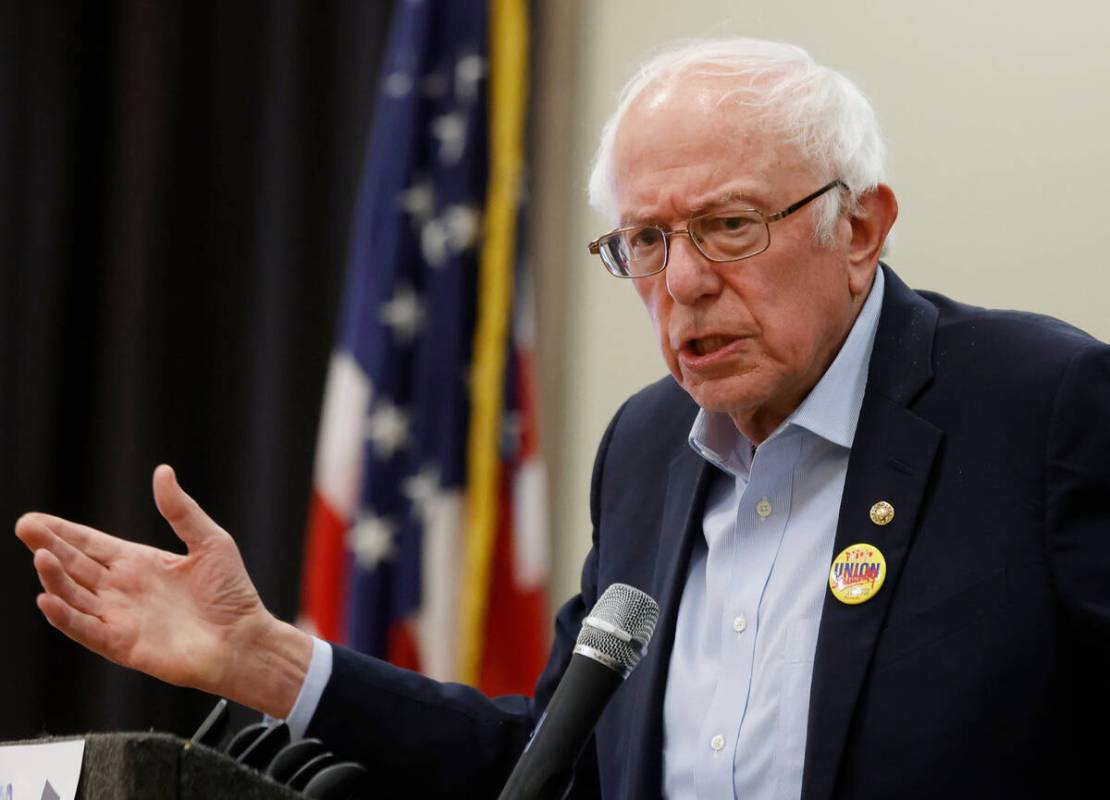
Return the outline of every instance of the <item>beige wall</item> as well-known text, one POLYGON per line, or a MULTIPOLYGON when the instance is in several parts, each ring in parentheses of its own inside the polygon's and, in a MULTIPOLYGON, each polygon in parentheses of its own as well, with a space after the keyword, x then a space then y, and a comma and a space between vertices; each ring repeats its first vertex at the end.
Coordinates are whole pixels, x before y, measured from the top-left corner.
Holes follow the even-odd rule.
POLYGON ((539 286, 545 442, 551 467, 555 569, 552 598, 556 604, 575 590, 578 570, 589 543, 588 486, 594 449, 612 413, 628 394, 664 373, 649 326, 630 286, 608 277, 586 252, 585 243, 608 227, 585 204, 586 174, 597 136, 623 81, 647 54, 672 38, 737 34, 792 41, 856 80, 874 101, 891 147, 891 182, 902 206, 896 242, 888 260, 910 285, 938 290, 976 304, 1037 310, 1067 319, 1103 339, 1110 339, 1110 314, 1106 309, 1110 240, 1110 46, 1110 4, 1096 0, 988 0, 769 2, 606 0, 546 0, 539 9, 535 186, 530 233, 539 286))

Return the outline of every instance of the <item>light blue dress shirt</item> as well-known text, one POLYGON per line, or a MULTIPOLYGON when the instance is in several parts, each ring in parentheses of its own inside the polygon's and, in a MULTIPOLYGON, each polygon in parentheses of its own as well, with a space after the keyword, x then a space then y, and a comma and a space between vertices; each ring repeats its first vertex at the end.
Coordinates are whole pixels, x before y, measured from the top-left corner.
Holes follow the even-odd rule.
MULTIPOLYGON (((799 408, 753 453, 751 444, 724 414, 699 412, 688 439, 692 448, 726 473, 712 485, 703 520, 704 538, 696 542, 680 606, 664 704, 664 795, 669 798, 795 799, 800 797, 813 659, 849 453, 861 407, 883 293, 883 271, 877 270, 872 289, 838 356, 799 408)), ((303 737, 333 670, 331 646, 316 638, 306 681, 287 720, 294 738, 303 737)))
POLYGON ((882 303, 884 275, 877 269, 873 287, 840 352, 806 399, 755 451, 726 414, 700 411, 688 439, 695 451, 724 472, 711 485, 703 519, 703 534, 695 543, 680 605, 664 701, 664 795, 669 798, 736 798, 743 800, 800 798, 813 662, 849 456, 867 380, 867 370, 882 303))
POLYGON ((302 738, 317 708, 332 671, 333 653, 329 643, 313 637, 313 651, 306 677, 291 712, 285 720, 290 729, 291 739, 296 740, 302 738))

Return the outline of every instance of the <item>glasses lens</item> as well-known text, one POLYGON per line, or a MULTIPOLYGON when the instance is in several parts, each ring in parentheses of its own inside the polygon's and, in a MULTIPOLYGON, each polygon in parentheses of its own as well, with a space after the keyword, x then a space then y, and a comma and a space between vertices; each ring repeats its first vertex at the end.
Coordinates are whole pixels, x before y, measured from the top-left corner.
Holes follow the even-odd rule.
POLYGON ((690 230, 702 252, 709 258, 721 261, 739 259, 766 249, 769 239, 767 225, 758 214, 745 210, 725 210, 699 217, 691 221, 690 230))
POLYGON ((665 254, 665 240, 663 232, 656 227, 646 226, 617 231, 600 241, 600 252, 606 265, 613 274, 622 277, 636 277, 653 274, 661 269, 665 254))

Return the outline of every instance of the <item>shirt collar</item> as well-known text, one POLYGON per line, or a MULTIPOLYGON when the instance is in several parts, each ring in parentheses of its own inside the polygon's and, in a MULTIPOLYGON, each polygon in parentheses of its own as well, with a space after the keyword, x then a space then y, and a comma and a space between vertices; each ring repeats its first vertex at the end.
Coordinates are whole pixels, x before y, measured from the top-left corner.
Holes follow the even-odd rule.
MULTIPOLYGON (((773 438, 791 425, 803 428, 837 445, 850 449, 853 440, 866 386, 870 358, 881 310, 885 282, 883 271, 878 268, 869 295, 843 345, 832 363, 807 397, 769 438, 773 438)), ((749 470, 752 456, 751 441, 738 431, 725 412, 708 412, 703 409, 698 412, 688 438, 690 446, 707 461, 732 474, 749 470)))

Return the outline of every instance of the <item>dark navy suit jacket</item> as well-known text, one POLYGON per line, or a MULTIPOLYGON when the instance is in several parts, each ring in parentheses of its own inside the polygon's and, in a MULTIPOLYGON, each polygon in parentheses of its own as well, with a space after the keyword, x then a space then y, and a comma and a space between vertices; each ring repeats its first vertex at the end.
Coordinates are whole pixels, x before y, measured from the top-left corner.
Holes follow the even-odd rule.
MULTIPOLYGON (((802 798, 1006 798, 1103 795, 1100 760, 1110 721, 1108 654, 1110 638, 1110 348, 1058 321, 1025 313, 988 311, 909 289, 886 267, 886 291, 838 519, 834 552, 859 541, 876 544, 887 557, 888 581, 866 604, 848 606, 826 594, 813 673, 802 798), (871 523, 868 510, 879 499, 894 505, 894 520, 882 528, 871 523)), ((488 699, 467 687, 439 684, 336 647, 333 674, 308 732, 372 767, 385 795, 495 797, 567 664, 582 618, 604 588, 617 580, 639 586, 658 599, 663 610, 650 651, 607 708, 580 764, 574 797, 655 798, 661 794, 663 736, 662 707, 678 605, 713 468, 691 451, 686 441, 697 407, 669 377, 629 399, 614 417, 599 448, 591 490, 593 545, 583 569, 581 592, 559 611, 552 655, 533 698, 488 699)))

